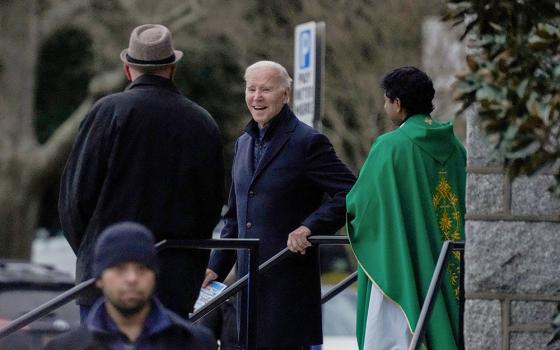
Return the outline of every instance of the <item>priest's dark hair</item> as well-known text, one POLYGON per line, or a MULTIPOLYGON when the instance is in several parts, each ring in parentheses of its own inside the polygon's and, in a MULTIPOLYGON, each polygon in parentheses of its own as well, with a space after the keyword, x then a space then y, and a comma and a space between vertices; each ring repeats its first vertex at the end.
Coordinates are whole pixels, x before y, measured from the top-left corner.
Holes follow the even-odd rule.
POLYGON ((384 91, 386 96, 393 102, 395 98, 399 98, 402 108, 405 109, 407 117, 417 114, 429 114, 433 111, 434 107, 432 103, 435 93, 432 81, 427 74, 415 67, 411 66, 405 66, 394 69, 385 75, 381 83, 381 87, 384 91))

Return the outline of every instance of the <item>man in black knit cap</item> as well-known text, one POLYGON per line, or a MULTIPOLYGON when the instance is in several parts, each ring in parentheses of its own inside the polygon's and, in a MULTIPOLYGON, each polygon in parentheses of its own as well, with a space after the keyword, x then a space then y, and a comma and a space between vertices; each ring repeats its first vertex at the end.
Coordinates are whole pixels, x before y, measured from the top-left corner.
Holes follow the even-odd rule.
POLYGON ((101 234, 94 249, 94 264, 93 268, 97 287, 104 293, 94 304, 84 324, 79 328, 54 339, 47 345, 46 350, 115 349, 193 349, 198 350, 217 349, 216 342, 207 329, 190 323, 164 307, 154 295, 158 263, 153 236, 147 228, 139 224, 130 222, 122 222, 108 227, 101 234))

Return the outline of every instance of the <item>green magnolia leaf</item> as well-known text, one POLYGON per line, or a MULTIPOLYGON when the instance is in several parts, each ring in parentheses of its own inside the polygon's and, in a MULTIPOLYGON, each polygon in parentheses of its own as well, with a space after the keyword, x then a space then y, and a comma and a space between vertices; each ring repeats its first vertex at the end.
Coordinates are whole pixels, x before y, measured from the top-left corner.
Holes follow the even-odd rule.
POLYGON ((467 55, 466 57, 466 61, 468 68, 472 71, 477 71, 479 68, 479 64, 478 64, 476 56, 472 55, 467 55))
POLYGON ((548 39, 538 35, 534 34, 528 38, 528 46, 530 49, 537 50, 541 50, 546 48, 554 44, 554 40, 548 39))
POLYGON ((551 24, 547 23, 538 23, 536 31, 536 35, 537 35, 545 39, 556 40, 554 39, 559 40, 560 38, 560 28, 551 24))
POLYGON ((513 159, 522 158, 526 158, 530 155, 531 155, 538 151, 541 146, 541 145, 540 141, 536 140, 534 140, 525 146, 519 149, 513 150, 515 151, 505 152, 506 159, 507 158, 513 159))
POLYGON ((518 130, 519 130, 519 126, 515 124, 511 124, 506 130, 504 134, 504 139, 508 140, 512 140, 516 138, 518 130))
POLYGON ((560 65, 557 65, 553 70, 553 75, 554 79, 560 80, 560 65))
POLYGON ((524 78, 518 86, 516 90, 517 95, 519 98, 523 98, 525 95, 527 91, 527 87, 529 83, 529 79, 527 77, 525 80, 524 78))
POLYGON ((446 7, 448 11, 454 14, 458 14, 466 12, 472 8, 472 3, 468 1, 460 1, 462 2, 452 3, 448 3, 447 2, 446 7))
POLYGON ((489 25, 494 29, 499 32, 502 32, 504 30, 502 26, 498 25, 498 24, 493 22, 489 22, 489 25))
MULTIPOLYGON (((469 72, 458 74, 454 97, 462 102, 462 110, 476 102, 481 128, 495 146, 506 158, 506 166, 512 175, 533 173, 553 161, 560 161, 559 129, 560 121, 560 0, 542 0, 489 1, 485 0, 457 1, 448 0, 448 10, 461 15, 455 18, 475 18, 467 24, 467 32, 471 32, 474 39, 469 41, 469 47, 474 54, 467 56, 466 61, 469 72)), ((560 175, 557 175, 554 192, 560 197, 560 175)))

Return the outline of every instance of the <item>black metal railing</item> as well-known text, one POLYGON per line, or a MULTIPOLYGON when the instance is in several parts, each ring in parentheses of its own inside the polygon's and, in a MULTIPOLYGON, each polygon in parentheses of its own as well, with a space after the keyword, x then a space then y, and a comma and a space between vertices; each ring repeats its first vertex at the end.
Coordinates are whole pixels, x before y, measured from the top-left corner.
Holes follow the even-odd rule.
MULTIPOLYGON (((248 286, 247 306, 247 333, 239 336, 244 338, 248 350, 256 349, 256 300, 257 276, 262 273, 266 273, 272 267, 278 264, 293 254, 287 247, 257 267, 258 255, 258 239, 221 239, 217 240, 166 240, 159 242, 156 246, 159 251, 167 248, 184 249, 200 248, 205 249, 250 249, 249 274, 244 276, 227 288, 215 298, 192 314, 190 320, 197 323, 205 316, 217 308, 229 298, 248 286)), ((94 284, 95 280, 91 279, 79 284, 48 302, 14 320, 0 331, 0 339, 24 327, 34 321, 48 314, 76 298, 80 293, 94 284)), ((354 272, 322 295, 322 303, 326 303, 356 281, 358 272, 354 272)), ((349 244, 348 236, 312 236, 307 239, 314 245, 345 245, 349 244)))
POLYGON ((458 349, 464 349, 463 338, 462 332, 463 328, 464 288, 463 290, 464 272, 464 260, 463 256, 465 243, 462 241, 445 241, 440 252, 434 272, 426 295, 409 349, 410 350, 416 350, 420 348, 430 316, 444 276, 451 251, 456 250, 461 252, 460 267, 459 298, 460 303, 459 320, 459 339, 458 349))
MULTIPOLYGON (((189 319, 193 322, 197 322, 202 318, 218 307, 229 298, 246 286, 247 282, 247 276, 243 276, 223 291, 214 299, 197 310, 189 319)), ((311 236, 307 239, 314 245, 345 245, 349 244, 349 240, 347 236, 311 236)), ((270 268, 284 260, 291 255, 296 254, 291 252, 288 248, 284 248, 259 266, 258 270, 260 274, 266 273, 270 268)), ((357 277, 356 271, 326 293, 322 296, 322 304, 331 299, 355 281, 357 277)))
MULTIPOLYGON (((249 249, 249 273, 245 278, 245 282, 243 286, 248 286, 247 301, 247 334, 242 335, 250 350, 256 349, 256 335, 254 331, 256 324, 256 309, 258 272, 257 274, 259 239, 213 239, 211 240, 164 240, 156 244, 156 248, 160 251, 170 248, 177 249, 249 249)), ((78 297, 80 293, 89 288, 96 282, 93 278, 79 284, 49 301, 19 317, 0 330, 0 339, 4 338, 26 326, 38 319, 43 317, 78 297)))

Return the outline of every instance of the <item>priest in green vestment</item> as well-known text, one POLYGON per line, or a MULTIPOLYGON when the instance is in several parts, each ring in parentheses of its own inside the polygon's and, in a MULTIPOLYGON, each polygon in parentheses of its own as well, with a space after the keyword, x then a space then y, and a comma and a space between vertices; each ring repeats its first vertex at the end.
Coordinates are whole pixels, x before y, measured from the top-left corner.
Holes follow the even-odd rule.
MULTIPOLYGON (((447 240, 463 240, 465 206, 466 152, 459 140, 455 137, 451 123, 441 123, 432 118, 434 90, 431 78, 416 68, 407 66, 395 69, 384 77, 381 86, 385 94, 385 111, 398 128, 377 138, 359 175, 358 181, 347 196, 347 229, 359 266, 357 331, 358 343, 361 350, 407 350, 411 340, 443 242, 447 240)), ((457 349, 458 340, 459 308, 458 292, 459 286, 459 253, 453 252, 426 331, 426 338, 422 345, 424 349, 446 350, 457 349)))

